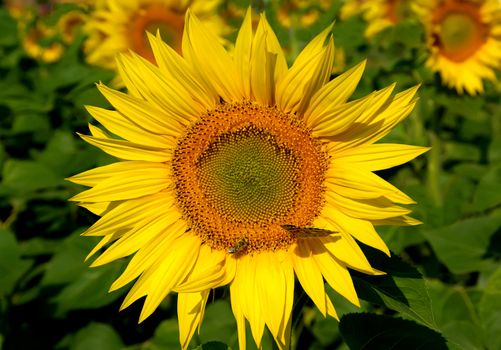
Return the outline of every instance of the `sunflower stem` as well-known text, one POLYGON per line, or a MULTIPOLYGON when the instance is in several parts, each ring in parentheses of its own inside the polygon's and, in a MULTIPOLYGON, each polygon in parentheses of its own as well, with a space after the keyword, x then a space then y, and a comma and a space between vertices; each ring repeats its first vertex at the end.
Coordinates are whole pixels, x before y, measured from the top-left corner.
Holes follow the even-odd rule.
POLYGON ((440 188, 441 162, 441 141, 434 131, 430 133, 431 145, 431 151, 429 151, 427 172, 428 176, 428 190, 433 202, 436 207, 443 207, 443 201, 442 194, 440 188))

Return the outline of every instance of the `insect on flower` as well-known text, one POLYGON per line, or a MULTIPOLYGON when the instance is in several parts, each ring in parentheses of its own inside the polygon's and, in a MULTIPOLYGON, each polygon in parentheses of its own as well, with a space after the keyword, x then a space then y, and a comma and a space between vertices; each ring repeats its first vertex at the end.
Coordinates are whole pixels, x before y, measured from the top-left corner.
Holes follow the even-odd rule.
POLYGON ((282 229, 283 228, 291 233, 296 238, 314 238, 327 236, 338 233, 337 231, 333 231, 319 228, 311 227, 299 227, 292 225, 282 225, 282 229))
POLYGON ((232 254, 236 254, 244 250, 247 246, 249 242, 247 236, 243 236, 237 240, 235 244, 228 249, 228 253, 232 254))

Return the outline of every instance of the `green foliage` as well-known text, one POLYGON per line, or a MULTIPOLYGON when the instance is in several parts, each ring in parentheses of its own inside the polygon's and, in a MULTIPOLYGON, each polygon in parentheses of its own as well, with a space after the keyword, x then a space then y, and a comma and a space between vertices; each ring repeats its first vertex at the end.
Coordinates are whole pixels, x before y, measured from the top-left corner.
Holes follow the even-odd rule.
MULTIPOLYGON (((326 286, 340 319, 324 318, 297 284, 294 306, 291 341, 293 349, 321 350, 326 349, 479 349, 497 350, 501 348, 501 211, 501 107, 499 100, 501 85, 486 83, 486 93, 478 96, 459 95, 443 86, 438 76, 424 66, 427 57, 422 26, 414 20, 405 20, 369 39, 364 36, 366 24, 361 16, 341 20, 339 16, 340 2, 336 2, 309 27, 284 28, 278 19, 278 2, 252 1, 253 6, 265 11, 291 62, 308 40, 335 19, 333 32, 337 49, 345 51, 346 69, 367 58, 367 67, 353 99, 397 81, 396 92, 420 83, 419 102, 411 116, 381 141, 432 146, 432 151, 408 164, 378 173, 417 200, 412 213, 425 224, 412 227, 376 227, 394 254, 390 257, 363 247, 373 267, 387 274, 372 277, 352 270, 353 281, 362 303, 360 309, 326 286)), ((75 132, 87 133, 87 123, 92 121, 83 106, 92 105, 108 108, 109 104, 96 89, 95 82, 109 83, 115 74, 86 64, 82 49, 85 38, 82 34, 65 47, 61 59, 49 64, 28 57, 23 48, 21 26, 0 6, 0 349, 106 349, 155 350, 179 348, 179 333, 174 296, 168 297, 154 314, 141 324, 137 324, 141 301, 121 313, 117 311, 129 287, 108 294, 111 284, 125 268, 128 259, 92 269, 84 259, 98 240, 78 235, 97 220, 97 216, 66 201, 83 188, 63 180, 71 175, 110 162, 111 158, 80 139, 75 132)), ((209 296, 202 328, 195 334, 188 348, 204 350, 238 349, 236 323, 229 303, 228 290, 222 287, 209 296)), ((67 4, 59 7, 43 22, 52 25, 64 14, 77 7, 67 4)), ((262 349, 273 349, 275 345, 270 333, 265 330, 262 349)), ((249 327, 247 327, 247 349, 256 349, 249 327)), ((249 1, 238 0, 233 4, 246 9, 249 1)), ((230 4, 226 1, 221 8, 228 9, 230 4)))
POLYGON ((344 339, 351 350, 368 349, 389 349, 393 348, 404 349, 416 349, 427 348, 437 350, 443 350, 447 349, 446 340, 438 333, 425 327, 419 325, 411 321, 381 315, 371 314, 350 314, 343 316, 339 325, 340 331, 344 339))

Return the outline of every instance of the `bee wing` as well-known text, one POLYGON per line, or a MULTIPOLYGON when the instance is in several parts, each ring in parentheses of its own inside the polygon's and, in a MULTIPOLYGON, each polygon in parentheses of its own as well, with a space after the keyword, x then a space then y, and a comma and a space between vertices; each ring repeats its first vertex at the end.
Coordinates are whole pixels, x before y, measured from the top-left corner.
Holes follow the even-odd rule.
POLYGON ((319 228, 311 227, 299 227, 291 225, 282 225, 282 227, 286 230, 290 232, 297 238, 310 238, 323 237, 338 233, 337 231, 333 231, 319 228))

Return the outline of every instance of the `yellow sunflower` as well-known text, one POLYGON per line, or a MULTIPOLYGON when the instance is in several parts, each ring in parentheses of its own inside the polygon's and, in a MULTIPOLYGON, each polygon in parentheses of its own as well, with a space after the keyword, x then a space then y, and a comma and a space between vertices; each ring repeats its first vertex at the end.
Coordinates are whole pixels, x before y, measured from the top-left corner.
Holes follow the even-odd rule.
POLYGON ((309 27, 318 20, 322 13, 330 9, 332 5, 332 0, 313 1, 309 0, 281 0, 273 2, 277 8, 277 18, 280 24, 286 28, 297 27, 309 27))
POLYGON ((288 66, 277 38, 263 15, 254 33, 249 10, 237 37, 232 56, 212 33, 189 10, 186 16, 181 56, 158 37, 149 36, 157 66, 135 54, 120 55, 117 60, 128 94, 101 85, 97 86, 116 110, 88 107, 89 113, 108 130, 89 125, 92 136, 80 135, 86 141, 121 160, 116 163, 91 170, 69 178, 75 183, 92 187, 71 199, 102 217, 85 232, 84 236, 101 236, 102 240, 88 256, 106 248, 91 266, 99 266, 124 257, 133 256, 124 272, 109 289, 116 290, 136 280, 121 306, 125 308, 146 296, 139 321, 149 317, 169 293, 177 292, 180 344, 186 349, 194 332, 201 323, 208 295, 212 288, 229 285, 232 307, 237 323, 240 348, 245 349, 246 319, 258 347, 266 325, 282 350, 289 347, 295 276, 324 316, 337 317, 335 309, 324 288, 325 282, 355 305, 360 305, 348 269, 377 275, 359 247, 357 240, 389 254, 388 248, 375 231, 374 225, 387 224, 415 225, 420 222, 408 216, 410 210, 399 205, 414 203, 409 197, 373 173, 407 162, 428 149, 422 147, 394 144, 375 144, 413 110, 416 87, 393 95, 395 84, 348 103, 365 67, 364 61, 330 82, 334 48, 330 27, 314 38, 301 52, 292 66, 288 66))
POLYGON ((375 0, 371 1, 361 0, 357 0, 353 1, 347 1, 341 10, 341 18, 347 18, 356 15, 362 14, 367 23, 367 27, 365 33, 366 37, 371 37, 387 28, 395 25, 404 19, 412 16, 415 12, 419 10, 421 0, 375 0))
POLYGON ((430 57, 427 61, 427 66, 432 70, 440 73, 443 82, 451 88, 455 88, 461 94, 465 91, 472 95, 483 92, 482 79, 496 80, 495 71, 501 67, 501 2, 497 0, 429 0, 423 12, 422 17, 425 24, 430 57))
POLYGON ((216 10, 221 0, 195 0, 191 1, 171 0, 133 0, 129 1, 115 0, 99 0, 95 9, 91 14, 86 29, 89 38, 84 45, 88 63, 111 69, 116 69, 115 55, 120 52, 133 51, 153 62, 154 56, 149 44, 146 31, 154 33, 159 30, 169 45, 180 52, 186 10, 189 6, 205 25, 218 34, 222 34, 225 29, 224 24, 216 14, 216 10))

